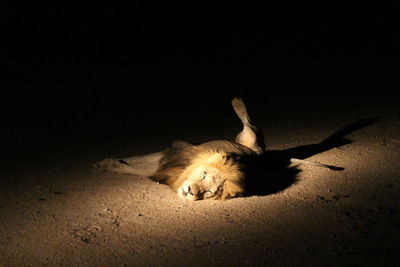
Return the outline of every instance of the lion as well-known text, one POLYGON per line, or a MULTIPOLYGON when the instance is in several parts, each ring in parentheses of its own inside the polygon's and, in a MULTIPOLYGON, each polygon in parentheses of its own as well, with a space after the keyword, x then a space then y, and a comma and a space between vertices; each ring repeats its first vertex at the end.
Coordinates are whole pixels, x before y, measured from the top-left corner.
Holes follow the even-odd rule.
MULTIPOLYGON (((95 168, 102 171, 111 171, 122 174, 146 176, 155 181, 167 185, 184 200, 203 200, 207 199, 224 200, 240 196, 245 193, 246 185, 246 178, 245 171, 248 163, 264 153, 265 149, 264 137, 262 131, 252 123, 243 100, 239 98, 232 98, 232 107, 242 123, 244 129, 236 136, 235 141, 215 140, 196 145, 183 141, 175 141, 170 148, 164 151, 122 159, 108 158, 94 164, 95 168)), ((291 159, 291 162, 310 164, 330 168, 334 167, 320 163, 297 159, 291 159)))

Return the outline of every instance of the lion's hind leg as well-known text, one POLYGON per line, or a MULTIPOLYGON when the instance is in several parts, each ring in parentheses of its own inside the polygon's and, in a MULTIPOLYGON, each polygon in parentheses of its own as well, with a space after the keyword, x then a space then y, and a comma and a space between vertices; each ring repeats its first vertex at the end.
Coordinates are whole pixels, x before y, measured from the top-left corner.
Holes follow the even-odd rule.
POLYGON ((235 98, 231 101, 235 112, 241 121, 243 125, 243 129, 236 137, 236 142, 248 147, 254 151, 258 154, 262 154, 265 149, 264 137, 262 131, 252 123, 247 111, 246 106, 244 102, 241 98, 235 98))
POLYGON ((163 152, 157 152, 141 156, 137 156, 128 158, 120 159, 110 158, 102 160, 93 164, 94 168, 101 171, 109 171, 118 173, 123 174, 137 175, 144 176, 150 176, 155 174, 159 166, 160 161, 164 154, 163 152))

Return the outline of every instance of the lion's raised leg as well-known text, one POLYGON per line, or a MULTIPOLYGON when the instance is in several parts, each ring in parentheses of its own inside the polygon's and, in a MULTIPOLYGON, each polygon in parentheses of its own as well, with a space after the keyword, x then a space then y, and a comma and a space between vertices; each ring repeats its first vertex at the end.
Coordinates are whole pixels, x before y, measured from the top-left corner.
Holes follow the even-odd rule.
POLYGON ((164 152, 157 152, 140 156, 136 156, 122 159, 109 158, 98 162, 93 165, 94 168, 103 171, 110 171, 123 174, 127 174, 145 176, 150 176, 155 174, 159 167, 160 161, 164 154, 164 152))
POLYGON ((243 129, 236 137, 235 141, 245 146, 250 148, 258 154, 262 154, 265 149, 264 137, 261 130, 252 123, 247 111, 245 104, 241 98, 234 98, 232 101, 232 105, 236 113, 242 122, 243 124, 243 129))

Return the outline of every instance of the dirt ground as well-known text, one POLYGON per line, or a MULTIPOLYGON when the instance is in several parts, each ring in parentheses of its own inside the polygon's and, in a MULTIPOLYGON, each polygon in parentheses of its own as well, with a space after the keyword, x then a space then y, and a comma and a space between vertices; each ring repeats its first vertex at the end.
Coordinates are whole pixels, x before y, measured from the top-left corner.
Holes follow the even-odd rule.
MULTIPOLYGON (((248 266, 398 266, 400 245, 400 106, 397 98, 391 95, 383 95, 378 90, 366 92, 338 93, 328 100, 323 92, 317 97, 297 95, 283 102, 284 94, 266 99, 248 98, 248 104, 257 123, 263 130, 269 150, 291 152, 316 161, 343 167, 344 171, 334 171, 313 166, 291 165, 291 177, 271 191, 262 188, 255 194, 226 201, 210 201, 184 202, 165 185, 155 183, 146 178, 92 171, 91 164, 106 157, 125 157, 164 149, 175 139, 201 142, 213 139, 232 139, 241 127, 229 104, 229 98, 225 102, 202 104, 200 100, 191 102, 192 108, 180 107, 158 113, 149 109, 145 119, 124 101, 118 109, 105 103, 81 112, 71 104, 62 113, 58 107, 26 109, 15 113, 10 120, 8 113, 2 112, 3 127, 1 147, 0 246, 0 266, 248 266), (200 105, 205 113, 192 112, 200 105)), ((265 174, 264 179, 275 179, 276 171, 265 174)))

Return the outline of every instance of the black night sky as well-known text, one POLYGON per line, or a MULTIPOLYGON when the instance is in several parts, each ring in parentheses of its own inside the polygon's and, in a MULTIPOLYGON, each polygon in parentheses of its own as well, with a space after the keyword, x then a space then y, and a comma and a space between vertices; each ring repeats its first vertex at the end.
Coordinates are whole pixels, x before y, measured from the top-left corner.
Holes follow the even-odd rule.
POLYGON ((110 4, 83 4, 75 5, 62 1, 54 1, 50 4, 16 3, 3 7, 1 61, 4 68, 2 82, 2 105, 24 105, 38 102, 42 104, 67 101, 80 102, 110 101, 114 99, 121 101, 130 97, 143 98, 142 104, 152 103, 149 98, 180 96, 186 99, 210 93, 219 95, 255 92, 269 96, 288 89, 302 89, 303 93, 320 92, 325 89, 340 90, 361 90, 381 88, 394 88, 396 84, 396 60, 398 56, 399 34, 395 26, 395 7, 389 4, 355 4, 343 3, 298 5, 272 4, 261 6, 251 5, 163 4, 154 8, 151 4, 124 5, 110 4))

